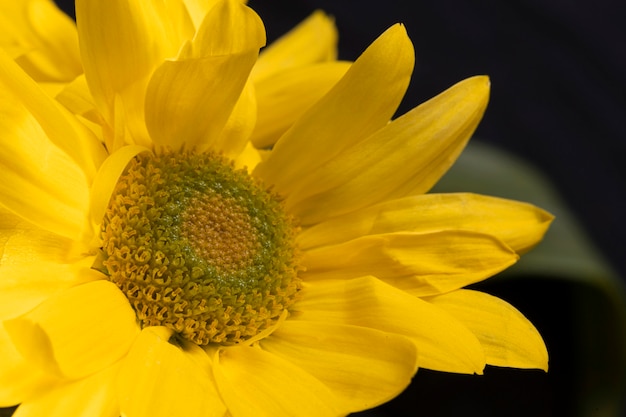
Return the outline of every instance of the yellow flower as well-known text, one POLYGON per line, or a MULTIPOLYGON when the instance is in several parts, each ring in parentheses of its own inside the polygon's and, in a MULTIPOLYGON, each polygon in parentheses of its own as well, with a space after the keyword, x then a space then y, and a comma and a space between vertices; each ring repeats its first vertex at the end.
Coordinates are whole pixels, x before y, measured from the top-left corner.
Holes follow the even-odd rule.
POLYGON ((389 123, 407 87, 414 62, 412 46, 401 24, 391 27, 351 65, 333 61, 333 28, 321 13, 256 60, 265 38, 262 22, 252 10, 235 0, 167 2, 78 0, 76 11, 83 74, 74 80, 38 78, 34 67, 68 69, 42 50, 43 62, 28 58, 18 49, 0 55, 0 176, 0 356, 0 406, 19 404, 19 417, 42 416, 337 416, 372 407, 393 398, 407 386, 418 367, 458 373, 481 373, 486 365, 547 369, 547 353, 540 335, 522 314, 500 299, 462 288, 505 269, 542 238, 552 216, 528 204, 469 194, 425 194, 456 159, 482 116, 488 100, 489 82, 486 77, 469 78, 389 123), (317 50, 299 47, 320 27, 330 40, 317 50), (58 102, 42 82, 61 82, 58 102), (297 91, 306 98, 296 103, 297 91))

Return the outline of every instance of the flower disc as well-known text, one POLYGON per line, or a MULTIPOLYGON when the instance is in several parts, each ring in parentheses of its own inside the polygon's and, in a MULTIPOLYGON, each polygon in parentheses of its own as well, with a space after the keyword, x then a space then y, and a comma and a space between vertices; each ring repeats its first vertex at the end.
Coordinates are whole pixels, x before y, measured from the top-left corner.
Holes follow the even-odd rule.
POLYGON ((293 224, 276 197, 251 178, 245 170, 237 170, 222 158, 210 153, 199 154, 162 152, 155 155, 146 153, 134 158, 118 181, 105 215, 102 228, 103 245, 102 252, 104 272, 124 293, 134 308, 142 326, 165 326, 172 329, 180 336, 200 345, 215 343, 230 345, 250 338, 272 325, 294 301, 300 288, 293 224))

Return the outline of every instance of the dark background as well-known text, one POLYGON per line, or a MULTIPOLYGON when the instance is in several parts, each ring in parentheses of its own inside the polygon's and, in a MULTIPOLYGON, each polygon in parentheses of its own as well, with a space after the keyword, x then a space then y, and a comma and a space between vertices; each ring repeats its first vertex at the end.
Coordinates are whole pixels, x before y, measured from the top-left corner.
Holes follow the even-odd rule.
MULTIPOLYGON (((265 21, 270 42, 317 9, 322 9, 335 17, 340 33, 340 58, 353 60, 387 27, 397 22, 404 23, 415 46, 417 60, 413 80, 401 109, 402 113, 464 78, 478 74, 488 74, 492 81, 492 94, 489 108, 476 134, 480 140, 510 151, 535 166, 554 184, 569 207, 581 221, 586 232, 621 276, 626 276, 626 263, 624 259, 626 228, 623 221, 626 205, 623 161, 626 149, 626 33, 623 22, 626 15, 626 3, 621 0, 574 1, 570 0, 380 0, 250 0, 249 4, 265 21)), ((420 370, 410 388, 394 402, 363 414, 369 416, 446 416, 450 415, 511 416, 563 416, 582 415, 578 396, 583 395, 574 349, 573 306, 581 289, 558 281, 545 281, 536 276, 526 280, 486 284, 484 289, 512 302, 535 323, 545 338, 551 354, 551 372, 509 370, 488 368, 484 377, 450 375, 420 370)), ((620 412, 599 406, 584 415, 611 416, 620 412)), ((70 11, 73 1, 61 2, 70 11)))

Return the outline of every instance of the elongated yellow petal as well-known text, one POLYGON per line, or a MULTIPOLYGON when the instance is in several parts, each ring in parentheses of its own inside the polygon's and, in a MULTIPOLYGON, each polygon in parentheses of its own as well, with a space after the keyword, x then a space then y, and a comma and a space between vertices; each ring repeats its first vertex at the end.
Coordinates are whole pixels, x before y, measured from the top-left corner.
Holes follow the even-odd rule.
POLYGON ((19 352, 28 360, 49 372, 72 378, 81 378, 104 369, 120 359, 128 350, 139 330, 136 323, 135 314, 123 293, 111 282, 102 280, 78 285, 48 299, 33 310, 22 316, 5 322, 5 326, 19 352))
POLYGON ((249 143, 249 138, 254 128, 257 116, 257 100, 254 85, 248 80, 225 125, 219 136, 216 140, 205 142, 204 147, 223 154, 225 157, 236 160, 249 143))
POLYGON ((367 409, 387 401, 399 394, 410 382, 417 368, 417 352, 414 344, 405 337, 368 328, 316 322, 311 322, 289 319, 269 337, 260 342, 262 348, 299 366, 331 388, 333 392, 346 403, 346 413, 367 409))
POLYGON ((468 290, 459 290, 446 294, 427 298, 428 302, 446 311, 470 329, 479 339, 485 351, 487 363, 491 365, 519 368, 536 368, 548 371, 548 355, 546 347, 538 331, 518 310, 503 300, 481 292, 468 290))
POLYGON ((0 171, 0 199, 6 208, 44 229, 74 240, 81 240, 85 231, 86 217, 88 210, 88 182, 85 174, 73 160, 50 141, 40 125, 18 101, 6 99, 0 101, 0 171))
POLYGON ((485 363, 485 356, 479 341, 473 333, 445 311, 405 292, 384 283, 374 277, 365 277, 348 280, 308 282, 303 291, 303 298, 293 307, 298 320, 315 321, 372 328, 405 336, 413 340, 417 347, 419 367, 442 371, 461 373, 482 373, 485 363))
MULTIPOLYGON (((29 118, 35 120, 50 141, 71 157, 75 164, 81 168, 86 176, 90 180, 107 154, 97 138, 73 116, 42 90, 40 86, 36 83, 0 50, 0 87, 3 91, 2 106, 15 107, 14 112, 17 113, 23 110, 31 114, 30 116, 24 115, 16 119, 29 118)), ((10 134, 11 130, 2 132, 3 136, 10 134)))
POLYGON ((144 99, 148 80, 154 69, 166 59, 175 57, 183 43, 192 37, 194 32, 193 24, 182 1, 138 1, 116 0, 100 1, 76 0, 76 14, 79 36, 81 40, 80 50, 86 78, 91 92, 99 109, 109 124, 114 125, 116 95, 119 96, 127 117, 126 122, 137 141, 145 135, 144 112, 144 99))
POLYGON ((337 31, 334 24, 334 20, 320 11, 316 11, 292 30, 263 50, 252 72, 252 77, 255 82, 289 69, 300 67, 336 59, 337 53, 337 31))
POLYGON ((56 7, 54 2, 49 0, 0 1, 0 46, 12 49, 12 55, 20 66, 34 79, 40 82, 49 81, 70 81, 82 72, 79 53, 77 32, 74 22, 64 13, 56 7))
POLYGON ((70 240, 38 228, 18 217, 0 209, 0 320, 10 319, 23 314, 53 295, 71 286, 101 278, 101 274, 91 269, 94 258, 82 255, 80 247, 75 247, 70 240))
POLYGON ((553 218, 550 214, 530 204, 482 195, 458 193, 460 194, 429 194, 413 196, 389 201, 320 223, 302 231, 298 237, 299 247, 306 249, 324 245, 335 244, 369 234, 392 233, 405 231, 430 232, 445 230, 468 230, 493 235, 519 253, 523 252, 531 248, 541 240, 553 218))
POLYGON ((403 197, 409 194, 420 194, 429 190, 447 170, 460 153, 479 122, 486 107, 489 93, 489 80, 485 77, 474 77, 461 82, 391 123, 362 142, 341 153, 300 182, 287 199, 287 207, 299 217, 303 224, 311 224, 338 215, 343 214, 392 197, 403 197))
POLYGON ((214 373, 220 394, 232 417, 246 417, 250 416, 269 417, 284 417, 335 416, 340 415, 341 400, 336 399, 330 389, 311 375, 292 363, 268 352, 252 347, 229 347, 218 352, 214 365, 214 373))
POLYGON ((24 359, 15 348, 6 331, 3 324, 0 321, 0 356, 2 359, 0 362, 0 407, 7 407, 19 404, 27 399, 36 397, 57 381, 57 378, 45 374, 35 366, 24 359))
POLYGON ((338 245, 322 247, 304 252, 302 263, 307 269, 302 275, 308 279, 348 279, 371 274, 401 289, 411 289, 418 295, 432 295, 454 290, 485 279, 515 263, 519 257, 509 248, 492 236, 468 231, 440 231, 429 233, 414 233, 406 232, 364 236, 338 245))
POLYGON ((105 211, 109 204, 110 198, 121 175, 132 158, 143 152, 151 152, 150 150, 141 146, 131 145, 122 148, 113 153, 110 157, 105 160, 100 169, 93 183, 90 196, 90 215, 93 226, 98 229, 102 221, 105 211))
POLYGON ((351 64, 347 62, 328 62, 287 70, 267 77, 256 83, 256 89, 258 105, 258 118, 253 135, 250 139, 257 147, 261 148, 273 145, 280 136, 303 114, 317 101, 327 93, 345 74, 351 64))
POLYGON ((187 45, 179 60, 164 62, 156 71, 148 87, 146 102, 146 122, 151 136, 155 143, 177 149, 184 146, 188 148, 204 148, 217 140, 242 92, 255 61, 260 47, 265 43, 265 34, 261 20, 253 11, 236 0, 224 0, 211 9, 192 44, 187 45))
POLYGON ((382 34, 356 61, 341 80, 282 136, 276 144, 267 160, 257 166, 255 173, 268 184, 273 184, 278 192, 286 195, 300 184, 301 179, 325 163, 332 160, 345 149, 364 139, 388 123, 405 92, 409 82, 414 62, 413 48, 403 26, 395 25, 382 34))
MULTIPOLYGON (((174 416, 197 417, 223 417, 226 410, 218 396, 210 375, 211 370, 200 367, 191 354, 168 342, 171 331, 162 327, 150 327, 143 329, 123 363, 116 384, 122 415, 136 417, 165 417, 174 416)), ((201 349, 194 345, 197 350, 201 349)))
POLYGON ((112 366, 104 370, 88 377, 73 381, 64 381, 47 387, 46 391, 35 397, 30 398, 15 411, 12 417, 38 417, 42 416, 51 417, 115 417, 120 415, 119 406, 112 383, 118 370, 119 366, 112 366))

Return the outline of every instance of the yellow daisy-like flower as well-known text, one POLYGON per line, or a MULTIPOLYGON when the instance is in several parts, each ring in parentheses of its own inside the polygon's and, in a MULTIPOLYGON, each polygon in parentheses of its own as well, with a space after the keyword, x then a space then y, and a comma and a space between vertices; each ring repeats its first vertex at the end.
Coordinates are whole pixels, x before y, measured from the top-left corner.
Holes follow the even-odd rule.
MULTIPOLYGON (((0 226, 0 407, 20 404, 15 416, 163 417, 168 416, 338 416, 373 407, 394 397, 407 386, 418 367, 457 373, 481 373, 486 365, 547 369, 547 351, 537 330, 512 305, 483 293, 462 288, 507 268, 543 237, 552 216, 528 204, 469 194, 425 194, 456 159, 478 123, 488 102, 489 82, 484 76, 467 79, 395 120, 390 121, 408 85, 414 62, 412 46, 401 24, 389 28, 352 65, 333 61, 334 30, 325 15, 316 13, 295 32, 256 57, 266 40, 262 23, 253 11, 236 0, 201 1, 78 0, 76 6, 80 64, 73 67, 50 52, 70 42, 73 25, 49 23, 59 34, 46 43, 25 25, 2 41, 9 53, 0 54, 0 226), (321 29, 328 39, 316 48, 314 40, 321 29)), ((8 11, 23 17, 52 6, 47 0, 30 0, 8 11)))

